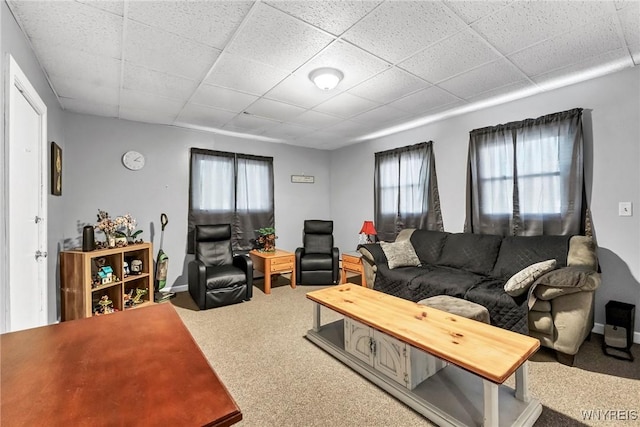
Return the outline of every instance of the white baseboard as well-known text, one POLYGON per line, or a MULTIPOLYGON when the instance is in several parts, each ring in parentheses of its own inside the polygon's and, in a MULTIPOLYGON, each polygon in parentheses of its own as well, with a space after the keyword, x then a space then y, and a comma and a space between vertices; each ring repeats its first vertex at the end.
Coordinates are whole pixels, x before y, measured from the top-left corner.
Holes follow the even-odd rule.
MULTIPOLYGON (((603 335, 604 333, 604 326, 603 324, 595 323, 592 332, 597 333, 603 335)), ((634 331, 633 338, 633 342, 636 343, 640 344, 640 332, 636 331, 634 331)))

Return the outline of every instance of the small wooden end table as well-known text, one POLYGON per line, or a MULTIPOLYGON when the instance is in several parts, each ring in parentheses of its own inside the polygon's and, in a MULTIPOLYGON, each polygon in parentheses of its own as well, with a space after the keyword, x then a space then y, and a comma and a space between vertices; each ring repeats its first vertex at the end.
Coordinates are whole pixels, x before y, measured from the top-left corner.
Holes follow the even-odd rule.
POLYGON ((367 287, 366 282, 364 270, 362 263, 362 255, 357 252, 346 252, 342 254, 342 272, 341 283, 347 283, 347 277, 346 273, 349 272, 356 273, 360 274, 361 280, 361 286, 367 287))
POLYGON ((249 252, 250 257, 253 263, 253 269, 264 273, 264 294, 271 294, 271 275, 286 272, 291 272, 290 287, 296 289, 295 254, 287 251, 276 249, 275 252, 262 252, 254 249, 249 252))

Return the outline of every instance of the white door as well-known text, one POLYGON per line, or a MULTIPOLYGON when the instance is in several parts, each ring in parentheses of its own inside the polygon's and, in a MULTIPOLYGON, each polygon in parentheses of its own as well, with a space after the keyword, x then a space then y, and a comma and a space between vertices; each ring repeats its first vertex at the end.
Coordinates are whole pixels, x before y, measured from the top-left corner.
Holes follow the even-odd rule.
POLYGON ((8 171, 8 217, 7 236, 9 243, 8 259, 9 271, 8 289, 4 289, 6 296, 4 309, 5 331, 14 331, 46 325, 48 321, 47 264, 47 223, 46 219, 47 175, 47 114, 45 105, 16 63, 13 57, 9 57, 9 81, 7 92, 9 99, 9 107, 6 112, 8 128, 8 157, 9 163, 4 165, 8 171))

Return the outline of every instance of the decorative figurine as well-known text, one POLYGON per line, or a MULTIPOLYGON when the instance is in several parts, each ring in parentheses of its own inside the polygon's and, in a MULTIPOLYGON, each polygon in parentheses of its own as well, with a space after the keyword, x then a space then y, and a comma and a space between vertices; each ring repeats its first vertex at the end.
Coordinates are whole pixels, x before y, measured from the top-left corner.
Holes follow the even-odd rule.
POLYGON ((102 285, 112 283, 114 279, 113 273, 113 269, 109 266, 104 266, 100 268, 98 272, 98 276, 100 280, 102 285))
POLYGON ((123 267, 124 277, 127 277, 130 273, 129 265, 127 261, 124 261, 123 267))
POLYGON ((104 314, 108 314, 112 313, 116 311, 113 307, 113 302, 109 299, 108 295, 103 295, 98 303, 98 306, 94 314, 99 315, 104 314))
POLYGON ((130 269, 130 273, 138 275, 142 273, 143 268, 142 261, 140 260, 134 260, 132 261, 131 262, 130 269))
POLYGON ((146 289, 142 289, 136 288, 136 294, 132 301, 133 301, 133 304, 139 304, 143 302, 142 298, 146 293, 147 295, 147 291, 146 289))

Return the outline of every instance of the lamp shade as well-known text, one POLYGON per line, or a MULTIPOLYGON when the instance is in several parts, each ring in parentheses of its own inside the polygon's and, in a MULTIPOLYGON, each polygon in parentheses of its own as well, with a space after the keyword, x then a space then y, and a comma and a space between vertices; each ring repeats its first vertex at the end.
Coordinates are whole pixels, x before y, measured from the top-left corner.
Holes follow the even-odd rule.
POLYGON ((320 68, 312 71, 309 75, 310 80, 317 86, 321 89, 326 91, 334 89, 343 77, 343 73, 337 69, 331 68, 320 68))
POLYGON ((373 221, 364 221, 364 222, 360 231, 361 235, 363 233, 369 235, 377 235, 377 233, 373 223, 373 221))

